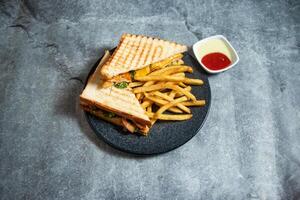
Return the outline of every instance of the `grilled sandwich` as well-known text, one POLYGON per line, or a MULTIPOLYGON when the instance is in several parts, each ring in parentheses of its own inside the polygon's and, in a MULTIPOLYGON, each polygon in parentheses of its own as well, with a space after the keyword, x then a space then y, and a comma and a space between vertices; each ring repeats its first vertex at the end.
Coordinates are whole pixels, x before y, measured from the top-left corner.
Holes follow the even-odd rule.
POLYGON ((109 59, 103 66, 101 70, 101 74, 104 79, 110 79, 120 74, 144 68, 154 63, 161 61, 170 57, 177 54, 187 51, 187 46, 155 38, 139 35, 127 34, 123 34, 117 47, 113 54, 109 59))
POLYGON ((151 126, 151 122, 135 95, 127 86, 130 81, 134 78, 148 74, 152 69, 162 68, 167 65, 173 60, 182 58, 182 53, 187 50, 187 46, 155 38, 148 37, 140 35, 124 34, 121 38, 118 46, 111 57, 108 51, 105 54, 94 73, 89 79, 87 84, 84 90, 80 96, 80 102, 81 106, 85 111, 89 112, 98 117, 112 123, 123 127, 130 132, 138 132, 144 135, 147 135, 151 126))

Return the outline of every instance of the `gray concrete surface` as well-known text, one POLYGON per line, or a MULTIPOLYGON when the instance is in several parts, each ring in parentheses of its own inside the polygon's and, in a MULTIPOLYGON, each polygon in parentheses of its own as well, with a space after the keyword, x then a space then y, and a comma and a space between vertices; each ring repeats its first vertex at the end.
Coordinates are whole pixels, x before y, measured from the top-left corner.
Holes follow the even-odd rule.
POLYGON ((75 1, 0 0, 0 93, 0 199, 193 199, 300 199, 300 53, 300 2, 296 0, 238 1, 125 1, 75 1), (164 155, 144 158, 135 157, 116 151, 95 137, 78 106, 78 96, 83 87, 80 81, 71 78, 84 79, 92 65, 102 53, 104 48, 110 48, 116 45, 120 35, 125 32, 157 36, 191 45, 199 39, 216 34, 223 34, 231 41, 239 53, 240 61, 238 65, 225 73, 210 77, 212 96, 212 105, 208 119, 198 135, 182 147, 164 155))

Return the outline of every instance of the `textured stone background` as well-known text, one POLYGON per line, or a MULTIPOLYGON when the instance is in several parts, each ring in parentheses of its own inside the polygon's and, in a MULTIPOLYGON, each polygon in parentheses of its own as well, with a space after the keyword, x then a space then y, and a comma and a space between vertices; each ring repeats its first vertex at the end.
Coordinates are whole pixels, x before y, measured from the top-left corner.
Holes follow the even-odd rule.
POLYGON ((76 1, 0 0, 0 92, 0 199, 179 199, 300 199, 300 34, 300 2, 296 0, 237 1, 125 1, 76 1), (212 104, 208 119, 198 135, 181 148, 163 155, 143 158, 131 156, 113 149, 97 139, 88 125, 78 105, 78 97, 83 85, 75 78, 84 79, 92 65, 105 50, 116 45, 120 36, 124 32, 136 33, 157 36, 191 45, 199 39, 216 34, 223 34, 235 45, 240 57, 240 63, 228 72, 210 77, 212 96, 212 104))

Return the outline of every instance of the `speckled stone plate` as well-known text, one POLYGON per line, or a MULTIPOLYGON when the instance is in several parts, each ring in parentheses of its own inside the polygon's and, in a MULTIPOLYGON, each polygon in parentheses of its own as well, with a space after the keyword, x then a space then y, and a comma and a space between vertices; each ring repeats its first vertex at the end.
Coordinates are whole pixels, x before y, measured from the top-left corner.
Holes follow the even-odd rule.
MULTIPOLYGON (((203 107, 190 107, 193 115, 192 119, 185 121, 158 121, 150 130, 149 136, 148 137, 125 133, 121 127, 111 124, 96 117, 87 112, 85 113, 88 122, 97 136, 113 147, 125 152, 142 155, 148 155, 164 153, 179 147, 188 141, 199 132, 205 120, 209 110, 211 98, 210 88, 207 75, 195 59, 188 53, 186 53, 183 59, 186 64, 193 67, 195 73, 187 74, 188 77, 201 79, 205 82, 203 86, 192 86, 192 92, 196 97, 198 99, 205 99, 207 104, 203 107)), ((91 69, 89 76, 94 72, 101 59, 101 57, 91 69)))

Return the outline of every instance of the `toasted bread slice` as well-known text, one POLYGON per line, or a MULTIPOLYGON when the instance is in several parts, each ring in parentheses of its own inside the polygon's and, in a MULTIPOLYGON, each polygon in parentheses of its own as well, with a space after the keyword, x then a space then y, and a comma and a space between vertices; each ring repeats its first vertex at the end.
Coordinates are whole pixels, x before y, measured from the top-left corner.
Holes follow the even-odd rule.
POLYGON ((133 93, 128 89, 119 89, 113 86, 107 88, 103 88, 102 85, 103 82, 100 75, 101 65, 101 61, 94 73, 90 78, 85 88, 80 97, 81 104, 88 105, 93 105, 103 110, 115 113, 117 115, 134 121, 140 124, 145 125, 152 125, 148 117, 133 93))
POLYGON ((134 70, 140 69, 145 67, 151 64, 165 59, 173 55, 187 51, 187 46, 155 38, 143 36, 141 35, 123 34, 121 38, 117 48, 114 52, 108 61, 102 66, 101 74, 104 78, 108 79, 120 74, 134 70))

